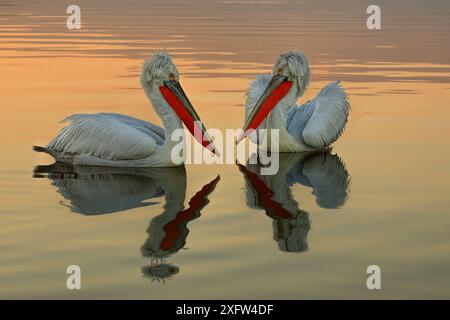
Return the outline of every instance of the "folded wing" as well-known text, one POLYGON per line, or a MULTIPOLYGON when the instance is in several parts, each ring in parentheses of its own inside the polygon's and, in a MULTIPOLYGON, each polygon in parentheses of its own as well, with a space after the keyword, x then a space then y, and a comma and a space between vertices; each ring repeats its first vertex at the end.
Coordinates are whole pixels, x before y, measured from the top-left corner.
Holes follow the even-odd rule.
POLYGON ((346 94, 340 85, 338 80, 325 86, 313 100, 307 102, 300 107, 294 106, 289 109, 287 117, 287 131, 293 136, 301 142, 315 148, 324 148, 329 146, 339 138, 343 131, 347 122, 350 109, 350 105, 346 94))
POLYGON ((127 116, 123 115, 106 113, 100 113, 96 114, 81 114, 73 115, 65 119, 69 124, 62 129, 53 141, 52 140, 47 147, 49 150, 63 153, 82 155, 88 155, 107 160, 129 160, 142 159, 148 157, 155 151, 156 147, 164 142, 164 130, 156 125, 127 116))

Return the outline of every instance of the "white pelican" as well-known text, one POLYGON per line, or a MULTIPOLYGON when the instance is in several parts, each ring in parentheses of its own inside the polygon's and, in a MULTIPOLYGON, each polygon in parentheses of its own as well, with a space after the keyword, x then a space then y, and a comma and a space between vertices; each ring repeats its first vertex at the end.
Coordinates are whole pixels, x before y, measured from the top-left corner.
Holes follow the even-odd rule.
POLYGON ((273 220, 273 239, 277 241, 279 249, 286 252, 305 252, 308 248, 307 237, 311 226, 309 213, 299 208, 299 203, 292 198, 291 187, 296 183, 312 188, 318 206, 324 208, 338 208, 344 204, 347 199, 350 177, 342 161, 337 155, 333 155, 328 151, 293 153, 280 153, 280 166, 278 172, 274 175, 260 175, 261 164, 238 165, 245 178, 245 188, 248 207, 256 209, 263 209, 267 215, 273 220))
POLYGON ((151 59, 144 63, 140 79, 143 88, 165 128, 125 115, 110 113, 84 114, 73 115, 63 120, 71 122, 59 132, 55 139, 50 142, 46 148, 34 146, 34 150, 47 153, 54 157, 57 161, 80 165, 85 165, 119 167, 168 167, 177 165, 171 160, 171 150, 179 142, 170 140, 173 131, 182 127, 182 121, 193 135, 196 124, 200 126, 202 137, 195 137, 202 145, 214 153, 216 152, 215 148, 207 134, 206 130, 179 83, 179 74, 168 53, 163 52, 154 54, 151 59))
POLYGON ((292 152, 309 151, 326 148, 339 138, 345 127, 350 109, 350 105, 346 94, 337 80, 324 87, 314 99, 298 107, 295 103, 304 93, 309 85, 310 76, 309 65, 306 57, 302 52, 291 51, 280 56, 273 68, 272 76, 268 75, 258 76, 251 84, 247 92, 245 123, 242 133, 238 139, 237 144, 249 135, 252 141, 259 144, 260 149, 266 147, 270 150, 270 141, 264 141, 266 137, 259 141, 256 130, 261 129, 279 129, 279 152, 292 152))

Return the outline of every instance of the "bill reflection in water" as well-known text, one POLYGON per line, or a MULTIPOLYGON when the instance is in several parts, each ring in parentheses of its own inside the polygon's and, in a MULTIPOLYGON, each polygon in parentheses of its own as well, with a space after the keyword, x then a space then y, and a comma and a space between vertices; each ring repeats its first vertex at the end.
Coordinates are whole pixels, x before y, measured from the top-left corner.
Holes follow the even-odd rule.
MULTIPOLYGON (((151 258, 151 264, 146 266, 142 267, 142 271, 145 276, 158 281, 163 281, 167 278, 179 272, 179 268, 170 264, 165 263, 166 258, 176 253, 185 246, 187 237, 189 233, 187 226, 189 222, 198 218, 201 216, 201 211, 209 202, 208 196, 213 192, 220 179, 219 175, 213 180, 207 184, 191 198, 186 209, 183 210, 184 206, 182 202, 177 201, 173 202, 170 195, 166 194, 166 202, 163 213, 152 219, 147 230, 149 236, 141 248, 142 256, 151 258)), ((185 187, 183 192, 183 201, 185 194, 185 187)), ((179 180, 173 180, 176 184, 179 180)))
MULTIPOLYGON (((208 197, 214 190, 220 179, 220 175, 204 186, 193 196, 185 207, 187 181, 185 167, 167 168, 119 168, 76 166, 57 163, 49 166, 37 166, 34 171, 34 177, 47 177, 65 199, 69 201, 68 207, 74 212, 86 215, 101 215, 157 204, 147 200, 165 196, 164 211, 151 220, 147 230, 148 236, 141 248, 141 255, 151 259, 150 264, 142 267, 142 274, 153 281, 163 282, 179 272, 179 267, 169 263, 165 260, 184 248, 189 231, 186 224, 200 217, 201 211, 209 202, 208 197)), ((245 178, 245 190, 248 207, 256 209, 263 209, 268 217, 272 218, 273 228, 273 237, 282 252, 304 252, 308 250, 307 238, 311 225, 309 213, 299 208, 298 202, 293 199, 291 188, 296 182, 312 189, 318 207, 332 209, 344 205, 349 193, 350 177, 341 159, 329 151, 306 153, 280 153, 279 171, 274 175, 261 175, 262 164, 257 161, 244 165, 238 165, 245 178)))
POLYGON ((297 183, 313 189, 312 193, 315 195, 317 205, 322 208, 332 209, 341 207, 347 200, 349 192, 350 177, 342 160, 336 155, 332 155, 330 151, 320 151, 311 153, 280 153, 278 174, 272 175, 260 175, 262 166, 260 163, 254 164, 249 163, 245 166, 238 164, 240 171, 244 174, 245 182, 245 189, 248 207, 256 209, 263 209, 268 217, 273 220, 273 237, 281 251, 290 252, 304 252, 308 250, 308 243, 307 238, 311 225, 309 213, 300 209, 297 201, 293 199, 291 191, 292 186, 297 183))
POLYGON ((185 245, 189 230, 186 225, 191 221, 200 217, 201 211, 209 202, 208 196, 213 192, 220 179, 220 175, 206 185, 191 198, 186 209, 184 204, 186 196, 186 172, 184 167, 166 168, 118 168, 79 166, 75 166, 59 163, 47 166, 37 166, 34 171, 34 178, 47 177, 63 197, 70 202, 69 208, 74 212, 86 215, 99 215, 123 211, 156 204, 158 202, 146 202, 146 200, 165 196, 164 212, 152 219, 147 229, 148 236, 141 248, 142 257, 151 258, 151 264, 142 267, 142 272, 145 277, 155 281, 163 282, 179 272, 179 267, 166 262, 167 258, 181 250, 185 245))

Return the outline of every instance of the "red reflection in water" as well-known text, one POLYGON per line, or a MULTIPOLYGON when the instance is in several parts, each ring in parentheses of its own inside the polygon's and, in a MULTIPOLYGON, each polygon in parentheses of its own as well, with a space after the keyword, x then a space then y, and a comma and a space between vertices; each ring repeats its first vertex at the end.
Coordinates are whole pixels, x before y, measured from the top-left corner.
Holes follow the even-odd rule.
POLYGON ((214 190, 220 178, 218 175, 214 180, 207 184, 198 192, 193 196, 189 202, 189 208, 186 209, 178 213, 175 218, 164 226, 165 236, 162 240, 160 244, 160 249, 168 250, 174 246, 178 238, 183 235, 186 237, 188 233, 187 224, 191 221, 199 217, 200 217, 200 212, 209 202, 208 197, 214 190))
POLYGON ((266 210, 267 215, 274 219, 290 219, 294 217, 290 212, 283 208, 280 203, 272 199, 273 192, 259 176, 255 173, 247 169, 245 166, 238 164, 240 170, 246 177, 250 183, 252 187, 256 192, 258 197, 258 201, 262 207, 266 210))

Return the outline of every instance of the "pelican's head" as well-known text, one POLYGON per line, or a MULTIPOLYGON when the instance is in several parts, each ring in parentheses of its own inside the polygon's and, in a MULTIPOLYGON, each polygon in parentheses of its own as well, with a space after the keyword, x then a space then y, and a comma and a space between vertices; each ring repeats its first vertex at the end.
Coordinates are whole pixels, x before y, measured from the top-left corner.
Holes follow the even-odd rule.
POLYGON ((238 143, 255 130, 278 104, 285 97, 293 101, 286 101, 289 106, 297 100, 306 90, 309 84, 310 74, 308 61, 305 54, 297 51, 290 51, 279 56, 273 68, 272 74, 272 78, 253 109, 244 126, 242 135, 238 138, 237 143, 238 143))
POLYGON ((296 90, 296 98, 303 96, 309 84, 310 78, 309 64, 306 56, 304 53, 297 51, 291 51, 286 53, 279 56, 275 65, 274 65, 272 73, 273 77, 279 76, 286 77, 286 81, 292 81, 295 85, 292 90, 296 90))
POLYGON ((142 71, 141 78, 141 82, 145 83, 160 85, 164 85, 164 81, 168 81, 173 80, 179 81, 179 74, 177 69, 172 60, 171 56, 166 52, 156 52, 150 59, 145 61, 142 71))
POLYGON ((217 152, 214 145, 198 115, 183 90, 179 82, 179 73, 170 56, 167 52, 157 52, 149 60, 145 61, 141 75, 141 83, 153 102, 154 95, 164 100, 167 104, 176 114, 185 125, 197 141, 212 152, 216 154, 217 152))

